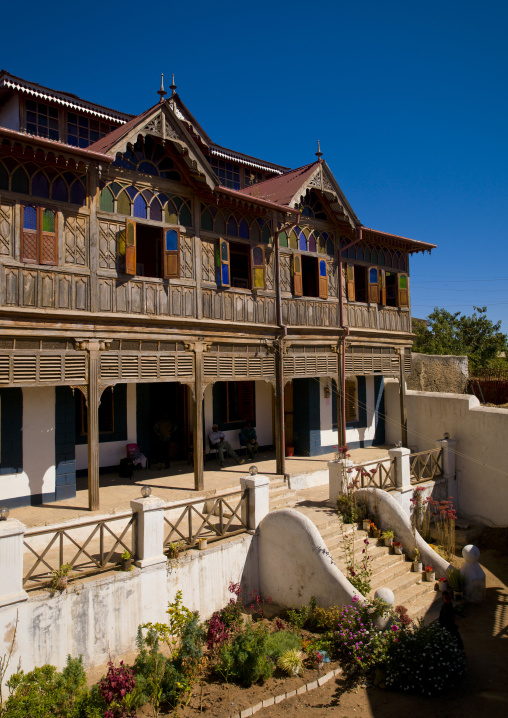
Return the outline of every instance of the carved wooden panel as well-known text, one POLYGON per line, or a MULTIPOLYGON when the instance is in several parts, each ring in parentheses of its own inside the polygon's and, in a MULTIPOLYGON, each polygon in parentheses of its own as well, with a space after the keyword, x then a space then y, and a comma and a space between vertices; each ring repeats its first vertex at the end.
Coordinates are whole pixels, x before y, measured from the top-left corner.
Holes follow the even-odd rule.
POLYGON ((291 292, 291 255, 282 253, 280 255, 280 271, 281 287, 283 292, 291 292))
POLYGON ((24 271, 22 275, 23 306, 36 306, 37 278, 37 271, 24 271))
POLYGON ((116 352, 108 351, 100 354, 100 379, 105 382, 113 380, 124 382, 132 380, 139 382, 166 381, 178 381, 184 379, 193 379, 194 373, 193 355, 189 353, 143 353, 129 354, 125 352, 116 352))
POLYGON ((294 326, 331 327, 339 327, 339 311, 337 302, 331 303, 307 299, 303 300, 292 299, 294 300, 283 299, 282 304, 283 323, 294 326))
POLYGON ((113 280, 102 280, 99 285, 99 307, 101 312, 111 312, 113 309, 113 280))
POLYGON ((55 274, 52 272, 40 272, 40 303, 43 307, 54 308, 55 306, 54 288, 55 280, 55 274))
POLYGON ((258 296, 255 300, 251 294, 243 294, 231 292, 218 292, 214 290, 204 289, 202 302, 203 310, 203 316, 206 318, 231 322, 245 322, 275 324, 275 298, 258 296))
POLYGON ((269 354, 265 355, 257 356, 217 353, 205 353, 203 356, 203 376, 206 378, 220 378, 221 380, 260 379, 275 380, 275 357, 269 354))
POLYGON ((350 304, 345 305, 349 326, 353 327, 378 329, 385 331, 396 331, 411 332, 411 320, 409 312, 403 312, 397 308, 379 308, 375 305, 350 304))
POLYGON ((87 248, 88 226, 88 218, 83 216, 71 215, 64 216, 64 260, 66 264, 82 266, 87 266, 87 248))
POLYGON ((71 282, 69 276, 58 276, 58 298, 57 300, 59 308, 67 309, 71 309, 71 282))
POLYGON ((338 297, 337 280, 338 269, 336 261, 328 261, 327 264, 328 288, 328 295, 332 297, 338 297))
POLYGON ((194 241, 192 237, 185 235, 181 235, 180 244, 180 257, 181 277, 186 278, 193 279, 195 275, 194 272, 194 241))
POLYGON ((9 268, 5 268, 5 295, 4 300, 6 305, 14 306, 18 304, 18 290, 19 272, 17 269, 9 268))
POLYGON ((202 279, 206 282, 215 282, 215 243, 211 241, 202 240, 202 279))
POLYGON ((34 351, 28 352, 17 350, 13 352, 0 352, 0 384, 12 386, 30 386, 45 384, 57 385, 72 384, 78 381, 87 381, 87 361, 85 352, 51 353, 46 353, 34 351))
MULTIPOLYGON (((274 290, 274 252, 271 252, 269 260, 266 265, 265 279, 266 285, 266 289, 270 290, 274 290)), ((268 258, 268 253, 266 255, 268 258)))
POLYGON ((366 375, 379 374, 387 376, 397 376, 399 373, 399 355, 392 350, 392 353, 379 353, 379 347, 360 347, 358 348, 348 348, 346 352, 345 365, 346 375, 366 375))
POLYGON ((12 254, 13 241, 14 221, 14 205, 3 201, 0 205, 0 255, 11 256, 12 254))
POLYGON ((287 377, 304 377, 325 376, 332 377, 337 376, 338 368, 337 354, 330 352, 319 354, 312 354, 288 355, 284 356, 284 375, 287 377))
POLYGON ((117 268, 118 250, 118 244, 120 240, 120 236, 124 228, 122 224, 103 220, 99 220, 99 268, 113 269, 117 268))
POLYGON ((74 280, 75 289, 74 287, 75 307, 73 308, 80 310, 87 310, 88 280, 84 278, 79 277, 74 280))

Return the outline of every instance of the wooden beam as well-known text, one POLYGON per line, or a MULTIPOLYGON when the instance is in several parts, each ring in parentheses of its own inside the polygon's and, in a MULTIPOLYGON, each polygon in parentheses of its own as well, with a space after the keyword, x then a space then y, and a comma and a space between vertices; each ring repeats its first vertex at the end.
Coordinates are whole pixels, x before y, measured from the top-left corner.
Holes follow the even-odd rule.
POLYGON ((281 339, 277 342, 276 355, 276 374, 275 397, 275 425, 276 447, 276 473, 280 475, 284 476, 286 472, 285 461, 285 428, 284 405, 284 373, 283 369, 284 347, 283 340, 281 339))
POLYGON ((401 432, 401 438, 403 447, 407 447, 408 445, 407 411, 406 398, 406 382, 404 372, 404 348, 399 349, 399 380, 400 390, 399 394, 400 398, 401 432))
POLYGON ((98 377, 99 373, 99 342, 88 342, 88 379, 87 416, 88 420, 87 424, 88 434, 88 487, 89 511, 98 510, 100 506, 99 493, 99 406, 100 402, 98 377))
POLYGON ((196 491, 200 491, 204 490, 204 480, 203 423, 203 343, 197 342, 194 346, 195 374, 194 389, 193 414, 193 436, 194 470, 194 487, 196 491))

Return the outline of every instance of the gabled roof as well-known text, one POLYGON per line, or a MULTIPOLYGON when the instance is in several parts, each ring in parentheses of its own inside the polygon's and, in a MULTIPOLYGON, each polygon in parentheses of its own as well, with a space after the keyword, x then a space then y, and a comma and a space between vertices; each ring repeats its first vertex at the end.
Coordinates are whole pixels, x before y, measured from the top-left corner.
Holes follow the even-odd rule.
POLYGON ((94 143, 87 148, 92 151, 105 153, 112 149, 122 138, 130 133, 132 129, 133 129, 139 125, 142 126, 144 122, 151 114, 155 108, 160 108, 160 103, 158 103, 139 115, 134 117, 130 120, 117 128, 94 143))
POLYGON ((269 179, 246 188, 241 189, 240 192, 267 200, 282 205, 289 206, 294 198, 298 193, 300 189, 312 175, 319 164, 317 161, 303 167, 288 171, 280 176, 269 179))
POLYGON ((5 88, 16 90, 36 98, 54 102, 57 104, 95 116, 104 119, 112 120, 116 122, 125 122, 134 116, 107 107, 83 100, 73 93, 53 90, 37 83, 28 81, 13 75, 2 69, 0 72, 0 89, 5 88))

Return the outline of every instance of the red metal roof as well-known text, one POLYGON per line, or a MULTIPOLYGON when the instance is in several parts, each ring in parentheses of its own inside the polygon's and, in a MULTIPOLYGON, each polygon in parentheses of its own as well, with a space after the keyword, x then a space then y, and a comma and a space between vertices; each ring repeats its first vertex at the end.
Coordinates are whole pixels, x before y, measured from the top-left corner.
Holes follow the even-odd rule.
POLYGON ((308 165, 289 171, 277 177, 272 178, 243 189, 239 190, 240 193, 246 194, 266 200, 279 205, 288 206, 302 184, 312 175, 319 163, 320 162, 316 161, 308 165))
POLYGON ((144 112, 117 128, 94 143, 90 145, 88 149, 97 152, 106 152, 133 129, 138 124, 156 108, 160 106, 159 102, 144 112))
POLYGON ((26 143, 31 143, 57 151, 64 152, 81 156, 85 156, 103 162, 105 161, 110 162, 114 161, 112 157, 104 154, 97 150, 92 150, 90 145, 88 148, 79 148, 62 142, 24 133, 6 128, 0 126, 0 135, 6 136, 18 141, 22 141, 26 143))

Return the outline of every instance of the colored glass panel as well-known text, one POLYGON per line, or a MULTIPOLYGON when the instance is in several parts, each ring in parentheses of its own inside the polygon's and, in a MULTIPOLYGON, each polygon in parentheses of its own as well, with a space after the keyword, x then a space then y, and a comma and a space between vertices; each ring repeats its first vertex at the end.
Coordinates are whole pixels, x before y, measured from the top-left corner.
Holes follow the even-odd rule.
POLYGON ((70 192, 70 202, 75 204, 84 205, 86 198, 86 191, 84 185, 78 178, 71 187, 70 192))
POLYGON ((407 277, 404 275, 400 275, 399 278, 399 288, 402 289, 407 289, 407 277))
POLYGON ((0 189, 8 189, 8 174, 6 168, 0 162, 0 189))
POLYGON ((30 230, 37 230, 37 215, 36 210, 33 206, 28 206, 24 208, 23 217, 23 228, 30 230))
POLYGON ((68 189, 67 184, 61 176, 56 178, 53 182, 52 186, 51 195, 52 199, 66 202, 68 199, 68 189))
POLYGON ((319 263, 319 274, 321 277, 325 277, 327 276, 326 265, 326 261, 324 260, 320 260, 319 263))
POLYGON ((228 265, 223 264, 221 270, 222 285, 229 285, 229 269, 228 265))
POLYGON ((227 234, 231 236, 238 236, 238 227, 235 219, 231 216, 228 221, 227 226, 227 234))
POLYGON ((226 226, 224 218, 222 212, 218 212, 214 223, 214 231, 220 234, 226 233, 226 226))
POLYGON ((165 243, 166 251, 178 251, 178 234, 176 230, 171 229, 166 231, 165 236, 165 243))
POLYGON ((254 267, 254 287, 257 288, 264 288, 264 270, 265 269, 256 267, 255 269, 254 267))
POLYGON ((279 245, 282 247, 288 247, 288 240, 286 232, 281 232, 279 235, 279 245))
POLYGON ((147 206, 145 200, 140 193, 134 200, 134 204, 133 215, 136 217, 146 219, 147 215, 147 206))
POLYGON ((125 189, 125 190, 130 198, 132 200, 133 200, 137 193, 137 191, 134 187, 130 186, 125 189))
POLYGON ((385 255, 383 251, 380 251, 379 254, 379 264, 384 266, 385 264, 385 255))
POLYGON ((270 229, 267 224, 264 224, 262 230, 262 239, 263 243, 269 244, 271 241, 271 233, 270 229))
POLYGON ((144 162, 140 162, 137 168, 139 172, 150 175, 154 176, 158 176, 159 172, 155 165, 153 163, 146 161, 142 161, 144 162))
POLYGON ((49 209, 44 209, 43 212, 42 228, 44 232, 55 232, 55 212, 49 209))
POLYGON ((114 199, 109 187, 105 187, 102 191, 100 195, 100 200, 99 202, 100 210, 110 212, 114 212, 114 199))
POLYGON ((253 264, 256 266, 263 266, 264 262, 264 257, 263 250, 259 247, 254 247, 252 252, 253 264))
POLYGON ((165 221, 169 224, 178 224, 178 215, 172 203, 173 202, 168 202, 164 209, 164 215, 165 221))
POLYGON ((227 242, 221 241, 221 260, 226 262, 229 261, 229 257, 228 246, 227 242))
POLYGON ((325 253, 326 251, 326 242, 323 236, 324 235, 320 235, 318 239, 318 252, 321 253, 325 253))
POLYGON ((49 198, 49 183, 47 178, 45 174, 41 171, 37 172, 32 180, 32 194, 38 197, 49 198))
POLYGON ((300 251, 306 251, 307 249, 307 239, 303 231, 300 231, 298 239, 298 247, 300 251))
POLYGON ((328 255, 333 257, 335 253, 333 241, 329 238, 326 242, 326 252, 328 255))
POLYGON ((371 254, 370 249, 367 248, 365 249, 364 258, 366 262, 370 262, 371 260, 371 254))
POLYGON ((150 214, 150 219, 154 221, 162 221, 162 208, 157 198, 154 198, 151 203, 149 208, 150 214))
POLYGON ((294 249, 298 249, 298 238, 296 232, 296 228, 295 228, 291 231, 290 236, 290 248, 294 249))
POLYGON ((356 258, 361 261, 365 260, 364 259, 364 252, 362 247, 360 246, 359 245, 356 249, 356 258))
POLYGON ((378 258, 377 251, 375 250, 373 250, 371 254, 371 259, 372 263, 377 264, 378 262, 378 258))
POLYGON ((246 239, 249 239, 249 227, 247 221, 243 218, 242 218, 239 224, 239 237, 246 239))
POLYGON ((125 215, 130 216, 131 212, 131 203, 128 195, 126 191, 122 191, 119 195, 117 201, 117 213, 125 215))
POLYGON ((294 258, 294 268, 295 272, 299 274, 301 271, 301 264, 300 257, 299 255, 295 255, 294 258))
POLYGON ((369 281, 372 285, 373 284, 378 282, 378 272, 376 268, 371 268, 369 271, 369 281))
POLYGON ((142 195, 145 199, 147 203, 148 205, 152 199, 154 195, 152 191, 148 190, 143 190, 141 193, 142 195))
POLYGON ((134 223, 128 221, 127 226, 127 230, 126 243, 128 247, 134 246, 135 242, 135 227, 134 223))
POLYGON ((180 214, 180 224, 187 227, 191 227, 192 225, 191 213, 186 203, 181 207, 180 214))
POLYGON ((309 251, 311 252, 315 252, 317 251, 316 238, 314 234, 311 234, 309 238, 309 251))

